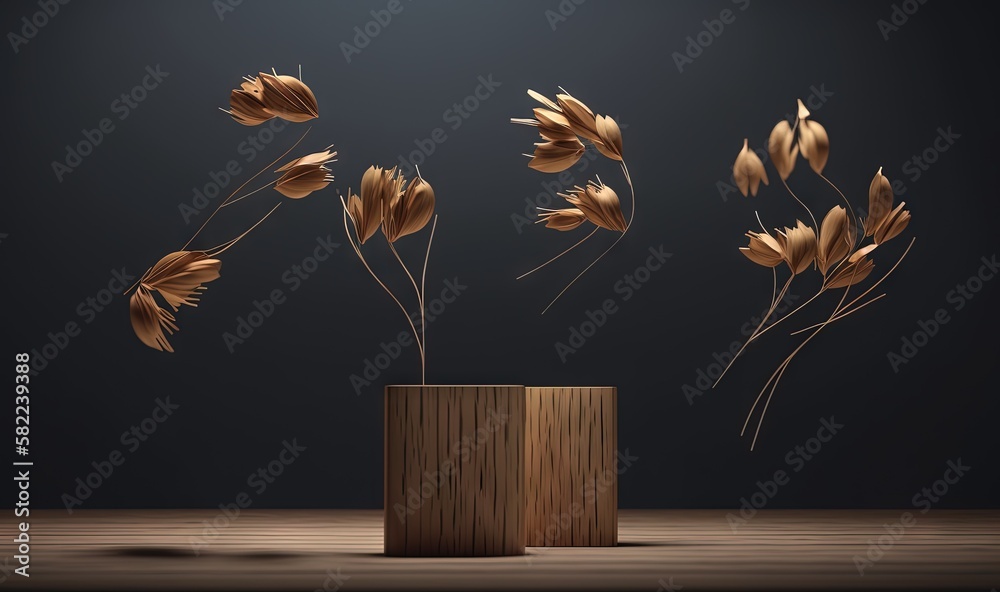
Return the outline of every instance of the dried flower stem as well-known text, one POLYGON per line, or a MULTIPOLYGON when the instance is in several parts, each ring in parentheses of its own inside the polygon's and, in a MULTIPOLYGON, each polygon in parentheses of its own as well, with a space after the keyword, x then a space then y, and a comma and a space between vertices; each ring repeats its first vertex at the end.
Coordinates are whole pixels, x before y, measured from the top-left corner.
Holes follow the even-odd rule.
POLYGON ((820 228, 811 210, 805 204, 791 189, 787 183, 783 178, 782 183, 791 196, 806 210, 809 215, 812 222, 814 228, 818 230, 820 228))
POLYGON ((230 200, 226 200, 224 203, 219 206, 219 209, 232 205, 255 194, 276 184, 279 180, 275 180, 238 198, 230 200))
MULTIPOLYGON (((421 295, 425 294, 426 274, 429 260, 429 256, 435 232, 438 219, 437 215, 435 215, 432 225, 431 231, 428 242, 421 278, 421 295)), ((422 349, 426 352, 426 327, 424 326, 424 307, 422 298, 421 310, 423 331, 421 335, 422 343, 422 349)), ((426 386, 426 375, 425 373, 426 367, 425 360, 422 364, 422 384, 426 386)))
POLYGON ((412 330, 419 350, 422 368, 424 364, 424 351, 420 333, 419 334, 406 308, 380 278, 375 273, 367 262, 354 238, 351 234, 348 223, 348 212, 346 203, 341 196, 344 213, 344 220, 345 232, 352 247, 355 252, 364 266, 376 281, 386 292, 400 308, 412 330))
POLYGON ((571 281, 562 290, 548 305, 542 312, 543 315, 556 303, 567 290, 571 287, 588 271, 597 263, 621 241, 627 233, 631 226, 634 219, 636 208, 636 201, 635 190, 624 159, 621 163, 621 167, 630 189, 632 207, 630 216, 624 230, 610 246, 585 268, 571 281))
POLYGON ((771 306, 752 334, 743 344, 738 352, 732 358, 714 384, 712 388, 716 387, 731 367, 734 362, 743 352, 750 343, 758 334, 776 310, 777 306, 783 299, 793 280, 796 276, 793 273, 786 282, 778 295, 773 301, 771 306))
MULTIPOLYGON (((413 276, 396 249, 392 242, 385 238, 390 250, 404 271, 411 283, 415 291, 420 309, 420 335, 416 336, 420 341, 425 336, 426 330, 426 326, 424 296, 424 292, 417 284, 413 276)), ((426 385, 425 370, 425 361, 423 356, 421 362, 422 385, 426 385)))
POLYGON ((204 250, 209 256, 216 257, 233 246, 263 222, 275 211, 283 204, 279 202, 255 224, 235 238, 210 249, 204 250))
POLYGON ((185 244, 180 250, 186 250, 187 248, 214 217, 231 199, 246 187, 249 183, 275 165, 284 158, 302 142, 312 128, 308 128, 292 146, 281 155, 244 182, 219 205, 185 244))
POLYGON ((600 227, 595 227, 589 234, 575 244, 549 260, 530 271, 519 276, 515 279, 519 280, 541 269, 565 255, 577 247, 590 238, 600 230, 600 227))
MULTIPOLYGON (((748 415, 740 434, 743 435, 756 407, 767 388, 771 385, 771 390, 767 398, 759 419, 751 445, 751 451, 753 450, 770 402, 783 375, 789 364, 800 350, 831 322, 846 299, 850 286, 850 282, 845 289, 840 301, 831 316, 811 334, 791 353, 768 380, 758 396, 748 415)), ((851 277, 852 283, 859 267, 855 267, 851 277)))

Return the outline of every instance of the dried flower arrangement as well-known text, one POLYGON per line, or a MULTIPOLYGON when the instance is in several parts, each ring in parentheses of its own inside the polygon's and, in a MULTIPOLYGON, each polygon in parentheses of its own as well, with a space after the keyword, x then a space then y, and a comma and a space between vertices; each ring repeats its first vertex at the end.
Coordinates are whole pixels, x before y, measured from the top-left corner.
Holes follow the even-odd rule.
MULTIPOLYGON (((179 330, 174 315, 182 305, 196 307, 207 284, 220 277, 221 261, 218 257, 236 244, 262 223, 282 205, 281 200, 258 221, 236 237, 211 248, 195 250, 187 249, 220 210, 272 186, 280 194, 290 199, 300 199, 327 186, 333 179, 327 164, 335 161, 337 153, 328 149, 291 160, 273 172, 280 174, 276 179, 259 188, 236 197, 252 181, 286 157, 308 135, 308 129, 292 147, 241 185, 222 201, 196 232, 180 249, 165 256, 145 272, 137 282, 125 292, 136 290, 130 297, 130 316, 133 329, 140 340, 149 347, 161 351, 174 352, 167 337, 179 330), (154 294, 159 295, 171 310, 160 305, 154 294)), ((276 117, 292 122, 304 122, 318 117, 318 108, 315 96, 309 87, 302 82, 300 78, 284 75, 260 73, 258 77, 247 77, 240 88, 231 91, 229 113, 235 121, 248 126, 258 125, 276 117)))
POLYGON ((414 335, 421 361, 421 385, 426 385, 426 325, 425 288, 427 267, 437 221, 434 211, 435 205, 435 195, 432 186, 424 180, 417 168, 417 176, 407 184, 405 178, 396 168, 388 169, 372 166, 364 174, 361 182, 360 196, 349 191, 347 200, 341 199, 344 212, 344 225, 348 240, 364 267, 401 309, 414 335), (415 291, 420 312, 420 329, 418 330, 410 313, 401 301, 374 271, 364 256, 361 247, 381 229, 390 251, 400 265, 415 291), (434 217, 427 245, 419 284, 394 245, 401 237, 420 232, 434 217), (353 226, 353 236, 348 223, 348 218, 353 226))
POLYGON ((512 123, 536 127, 542 141, 535 144, 534 154, 526 154, 530 159, 528 167, 546 173, 561 173, 576 164, 584 154, 588 143, 606 157, 619 163, 632 195, 632 211, 626 223, 617 193, 598 179, 587 182, 585 187, 576 186, 567 192, 558 194, 573 207, 558 209, 539 208, 539 222, 544 222, 546 227, 561 231, 572 231, 588 221, 596 227, 582 239, 558 255, 518 278, 522 279, 555 261, 582 244, 603 228, 620 234, 614 243, 574 278, 543 310, 543 314, 578 280, 623 238, 631 226, 635 213, 635 191, 623 155, 623 143, 621 131, 616 121, 608 116, 597 115, 582 102, 561 88, 554 101, 530 89, 527 94, 543 106, 533 109, 534 118, 523 119, 513 118, 512 123))
MULTIPOLYGON (((890 182, 879 169, 869 187, 868 217, 859 222, 851 203, 840 189, 823 174, 829 155, 830 146, 828 134, 822 125, 812 119, 808 110, 800 100, 795 125, 783 120, 774 127, 769 138, 769 156, 787 192, 808 213, 812 226, 797 220, 795 226, 768 232, 757 216, 763 232, 747 231, 748 245, 739 249, 752 262, 772 269, 774 276, 771 305, 764 317, 716 381, 716 385, 748 345, 829 291, 844 290, 826 321, 795 331, 792 335, 811 332, 778 367, 765 384, 747 415, 741 434, 745 433, 749 423, 767 391, 750 449, 755 445, 767 410, 779 382, 794 357, 829 324, 842 319, 884 297, 884 293, 859 304, 896 269, 912 248, 913 239, 893 266, 876 282, 848 302, 850 288, 868 279, 874 268, 872 253, 905 230, 911 218, 904 201, 894 207, 894 196, 890 182), (814 173, 834 190, 846 205, 833 206, 819 225, 808 206, 792 191, 787 182, 800 155, 806 159, 814 173), (812 267, 820 272, 822 282, 818 292, 786 315, 768 324, 793 281, 812 267), (782 288, 778 291, 777 268, 786 263, 791 273, 782 288)), ((732 174, 743 196, 757 195, 760 184, 769 185, 763 162, 745 141, 734 165, 732 174)))

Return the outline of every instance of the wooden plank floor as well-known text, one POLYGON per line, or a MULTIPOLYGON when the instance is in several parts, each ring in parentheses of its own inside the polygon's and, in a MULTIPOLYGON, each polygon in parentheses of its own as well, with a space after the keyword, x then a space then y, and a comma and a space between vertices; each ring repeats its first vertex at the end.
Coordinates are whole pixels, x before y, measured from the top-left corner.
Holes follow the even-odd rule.
MULTIPOLYGON (((141 590, 433 590, 812 590, 990 590, 1000 586, 1000 511, 934 511, 922 516, 860 577, 852 557, 866 554, 869 540, 886 534, 882 524, 898 521, 902 511, 762 511, 734 534, 723 510, 625 511, 620 512, 620 547, 596 549, 530 548, 526 557, 475 559, 428 559, 388 558, 382 555, 382 515, 380 511, 245 511, 214 537, 204 538, 204 523, 218 516, 218 511, 84 511, 69 516, 63 511, 32 511, 32 577, 9 576, 0 589, 141 590), (199 537, 207 544, 196 553, 199 537)), ((12 556, 13 520, 3 519, 3 556, 12 556)))

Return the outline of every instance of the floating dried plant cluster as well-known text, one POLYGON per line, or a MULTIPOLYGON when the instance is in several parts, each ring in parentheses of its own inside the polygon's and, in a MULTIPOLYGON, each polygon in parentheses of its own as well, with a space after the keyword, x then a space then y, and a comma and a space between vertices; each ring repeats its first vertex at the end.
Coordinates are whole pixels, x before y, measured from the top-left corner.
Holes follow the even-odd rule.
POLYGON ((412 331, 419 350, 421 362, 421 384, 426 384, 426 324, 425 283, 428 261, 437 221, 434 211, 435 207, 435 194, 433 188, 421 177, 418 168, 416 177, 408 182, 396 168, 388 169, 372 166, 363 175, 359 195, 349 190, 347 200, 341 199, 344 212, 344 225, 348 240, 365 268, 401 309, 412 331), (420 326, 419 331, 408 310, 402 302, 374 271, 363 254, 361 247, 379 232, 380 228, 388 248, 401 267, 414 289, 420 311, 420 326), (427 245, 419 285, 394 244, 401 238, 421 231, 434 218, 427 245), (354 229, 353 235, 350 226, 354 229))
MULTIPOLYGON (((223 243, 207 249, 189 250, 191 244, 220 210, 270 187, 289 199, 300 199, 326 187, 334 179, 327 165, 336 160, 337 153, 329 148, 294 159, 274 170, 277 177, 269 183, 237 197, 249 183, 285 158, 306 136, 308 129, 291 148, 245 182, 223 201, 180 250, 166 255, 147 271, 128 291, 135 290, 130 299, 130 315, 132 327, 140 340, 149 347, 162 351, 174 352, 167 338, 178 330, 174 314, 184 305, 196 307, 207 284, 220 277, 221 261, 218 257, 256 228, 282 205, 280 201, 262 218, 241 234, 223 243), (155 295, 159 296, 170 310, 160 304, 155 295)), ((247 79, 240 88, 231 92, 229 114, 238 122, 245 125, 258 125, 276 116, 294 122, 306 121, 318 117, 318 107, 312 91, 299 79, 290 76, 261 74, 257 77, 247 79)))
POLYGON ((559 173, 575 165, 585 153, 587 145, 591 145, 604 156, 619 163, 632 194, 632 211, 626 223, 617 193, 599 179, 588 181, 585 187, 578 186, 560 195, 571 207, 556 209, 539 208, 539 222, 545 223, 546 227, 561 231, 571 231, 588 222, 594 226, 590 234, 547 262, 519 277, 523 278, 553 262, 583 243, 602 228, 620 234, 611 246, 573 279, 544 310, 543 314, 581 277, 622 239, 630 227, 635 213, 635 192, 623 155, 623 143, 621 131, 616 121, 609 116, 597 115, 582 101, 561 90, 554 101, 532 90, 528 90, 528 95, 543 106, 533 109, 534 117, 525 119, 513 118, 512 123, 536 127, 542 141, 535 144, 535 149, 528 164, 530 168, 546 173, 559 173))
POLYGON ((311 89, 298 78, 286 75, 268 74, 262 72, 256 77, 246 77, 240 88, 231 92, 229 113, 236 122, 249 126, 259 125, 275 117, 292 122, 304 122, 318 117, 318 103, 311 89))
MULTIPOLYGON (((883 276, 862 292, 848 301, 850 289, 866 280, 874 270, 873 253, 905 230, 911 218, 904 201, 895 206, 891 184, 879 168, 869 187, 868 217, 859 222, 850 202, 837 186, 822 174, 830 154, 829 137, 824 127, 811 119, 807 108, 799 101, 797 118, 794 124, 782 120, 773 129, 769 138, 769 156, 788 194, 808 213, 812 226, 796 219, 795 225, 770 232, 761 223, 761 231, 747 231, 748 245, 739 249, 750 261, 773 270, 774 280, 771 305, 764 317, 716 382, 716 385, 748 345, 829 291, 842 290, 835 306, 825 321, 795 332, 809 334, 778 367, 765 384, 755 401, 743 426, 743 434, 767 391, 771 388, 760 413, 751 448, 756 442, 766 412, 779 382, 791 361, 800 350, 829 324, 841 319, 882 298, 885 293, 861 302, 896 269, 913 245, 913 238, 893 266, 883 276), (845 204, 832 207, 818 225, 811 209, 792 191, 787 182, 800 155, 808 162, 812 171, 831 187, 845 204), (820 287, 815 295, 780 319, 771 320, 794 280, 812 269, 819 273, 820 287), (778 291, 777 270, 783 264, 787 266, 789 275, 782 288, 778 291)), ((763 162, 745 141, 733 167, 734 179, 742 194, 756 196, 761 183, 767 186, 769 182, 763 162)))

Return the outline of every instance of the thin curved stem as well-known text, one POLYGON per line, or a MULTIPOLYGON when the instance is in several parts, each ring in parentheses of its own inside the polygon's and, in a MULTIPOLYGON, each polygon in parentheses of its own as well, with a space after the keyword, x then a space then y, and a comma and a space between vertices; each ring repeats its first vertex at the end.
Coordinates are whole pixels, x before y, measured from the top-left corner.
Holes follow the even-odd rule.
POLYGON ((421 307, 423 306, 423 298, 421 289, 418 287, 414 277, 409 270, 391 241, 390 242, 386 236, 386 240, 390 250, 401 266, 409 280, 410 280, 421 307))
POLYGON ((819 227, 814 216, 812 212, 805 204, 802 200, 798 198, 796 194, 791 190, 785 179, 782 179, 782 183, 791 196, 807 211, 813 224, 813 228, 818 232, 819 231, 819 227))
POLYGON ((245 188, 249 183, 262 174, 288 155, 304 139, 311 129, 309 127, 293 145, 280 156, 270 163, 244 182, 219 205, 185 244, 180 250, 186 250, 187 248, 227 202, 245 188))
POLYGON ((785 320, 793 315, 827 291, 827 289, 824 285, 816 294, 784 316, 778 319, 773 323, 759 332, 758 334, 753 337, 748 339, 748 343, 760 338, 764 334, 785 320))
POLYGON ((850 307, 877 287, 891 274, 893 273, 907 255, 915 242, 916 238, 914 237, 908 246, 900 257, 890 270, 881 278, 864 292, 847 304, 846 307, 850 307))
MULTIPOLYGON (((768 396, 760 416, 751 445, 751 451, 754 449, 758 436, 771 401, 782 376, 793 358, 837 315, 847 296, 850 286, 850 282, 844 292, 839 303, 830 316, 825 324, 824 323, 805 339, 786 359, 779 367, 765 385, 748 414, 747 419, 741 432, 741 437, 744 433, 748 422, 768 385, 772 383, 770 392, 768 396)), ((855 267, 851 279, 852 283, 857 271, 858 267, 855 267)))
MULTIPOLYGON (((838 193, 845 203, 848 211, 852 218, 855 230, 858 230, 859 225, 856 213, 855 213, 852 205, 840 189, 831 181, 821 173, 816 174, 827 183, 838 193)), ((854 241, 857 242, 857 236, 854 241)))
MULTIPOLYGON (((394 244, 386 236, 386 240, 390 250, 403 269, 405 274, 409 279, 415 291, 420 309, 420 320, 421 332, 418 338, 422 340, 426 332, 425 309, 424 300, 422 290, 418 287, 414 278, 395 248, 394 244)), ((425 379, 424 361, 422 358, 421 369, 421 385, 426 384, 425 379)))
POLYGON ((283 202, 279 202, 266 214, 256 223, 237 237, 210 249, 204 251, 208 254, 214 257, 218 256, 239 242, 243 238, 263 222, 276 210, 281 206, 283 202))
POLYGON ((236 199, 228 200, 219 206, 220 209, 234 204, 263 190, 268 188, 277 183, 277 179, 259 188, 236 199))
POLYGON ((596 264, 624 238, 633 223, 636 210, 636 199, 634 187, 626 165, 622 160, 621 166, 627 182, 630 188, 632 207, 630 217, 621 235, 600 255, 577 275, 548 305, 542 312, 543 316, 567 290, 571 287, 588 271, 596 264))
MULTIPOLYGON (((435 233, 438 218, 435 214, 425 256, 421 279, 421 289, 422 303, 424 302, 423 297, 425 294, 426 275, 431 247, 435 233)), ((422 305, 422 332, 421 337, 423 340, 423 348, 426 352, 426 328, 423 313, 424 315, 423 303, 422 305)), ((422 372, 423 384, 426 386, 425 365, 422 372)))
POLYGON ((784 297, 791 283, 796 276, 793 273, 786 282, 778 295, 774 300, 771 306, 752 334, 743 344, 738 352, 734 355, 716 381, 712 386, 713 389, 719 384, 737 358, 742 354, 745 349, 761 330, 776 309, 777 305, 784 297))
POLYGON ((516 278, 518 280, 522 279, 535 272, 541 269, 560 258, 582 244, 600 230, 600 227, 595 227, 593 231, 575 244, 549 260, 528 272, 527 272, 516 278))
POLYGON ((367 262, 362 253, 359 246, 355 242, 350 232, 348 224, 348 212, 346 204, 341 196, 342 203, 344 210, 344 225, 347 238, 353 249, 366 269, 393 300, 404 314, 410 327, 414 334, 420 355, 422 367, 424 362, 424 354, 422 342, 410 315, 406 308, 392 292, 375 273, 367 262))
MULTIPOLYGON (((852 309, 840 313, 830 321, 831 323, 842 319, 885 297, 888 295, 884 293, 869 301, 852 309)), ((816 324, 790 333, 791 337, 816 328, 824 323, 818 323, 816 324)))

